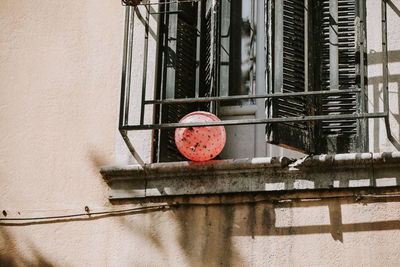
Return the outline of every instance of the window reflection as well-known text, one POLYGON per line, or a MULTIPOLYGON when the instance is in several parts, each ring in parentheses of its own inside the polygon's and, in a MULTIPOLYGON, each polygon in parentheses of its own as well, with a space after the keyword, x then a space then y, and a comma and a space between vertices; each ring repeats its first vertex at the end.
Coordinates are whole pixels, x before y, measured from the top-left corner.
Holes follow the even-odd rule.
MULTIPOLYGON (((255 19, 255 1, 241 0, 221 0, 221 31, 220 54, 221 58, 220 73, 220 96, 237 95, 242 95, 253 94, 255 86, 255 39, 254 25, 255 19)), ((242 100, 239 104, 252 103, 252 100, 242 100)), ((234 104, 225 102, 222 104, 234 104)))

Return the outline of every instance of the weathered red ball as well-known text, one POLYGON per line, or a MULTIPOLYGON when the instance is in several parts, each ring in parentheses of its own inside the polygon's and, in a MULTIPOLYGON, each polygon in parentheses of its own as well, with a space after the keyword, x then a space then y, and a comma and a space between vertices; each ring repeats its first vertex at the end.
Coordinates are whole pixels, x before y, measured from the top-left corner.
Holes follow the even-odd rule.
MULTIPOLYGON (((191 160, 196 161, 206 161, 214 158, 220 154, 226 143, 226 134, 224 126, 213 126, 211 127, 201 127, 179 128, 175 129, 175 142, 178 149, 182 155, 191 160)), ((180 123, 193 123, 219 121, 221 120, 213 114, 208 112, 196 111, 184 116, 180 121, 180 123)))

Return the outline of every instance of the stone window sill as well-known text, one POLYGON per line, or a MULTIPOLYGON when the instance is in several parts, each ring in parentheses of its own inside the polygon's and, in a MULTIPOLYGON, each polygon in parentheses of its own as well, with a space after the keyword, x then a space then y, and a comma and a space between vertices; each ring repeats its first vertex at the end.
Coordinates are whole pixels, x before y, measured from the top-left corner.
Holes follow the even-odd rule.
POLYGON ((384 153, 362 153, 313 156, 298 160, 293 160, 283 157, 274 157, 212 161, 204 162, 180 162, 149 164, 144 168, 139 165, 113 166, 102 166, 100 172, 109 186, 109 199, 129 199, 162 196, 217 194, 248 192, 260 192, 283 191, 310 189, 314 190, 336 188, 374 188, 400 185, 400 152, 386 152, 384 153))

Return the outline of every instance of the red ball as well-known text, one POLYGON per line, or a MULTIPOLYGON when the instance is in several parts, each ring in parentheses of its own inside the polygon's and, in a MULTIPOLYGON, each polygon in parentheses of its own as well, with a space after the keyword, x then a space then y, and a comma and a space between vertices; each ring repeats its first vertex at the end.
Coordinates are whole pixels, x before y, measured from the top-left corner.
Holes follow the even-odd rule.
MULTIPOLYGON (((211 127, 201 127, 179 128, 175 129, 175 142, 178 149, 182 155, 191 160, 196 161, 206 161, 215 158, 222 150, 226 142, 226 134, 224 126, 213 126, 211 127)), ((208 112, 196 111, 184 116, 180 121, 180 123, 193 123, 219 121, 221 120, 213 114, 208 112)))

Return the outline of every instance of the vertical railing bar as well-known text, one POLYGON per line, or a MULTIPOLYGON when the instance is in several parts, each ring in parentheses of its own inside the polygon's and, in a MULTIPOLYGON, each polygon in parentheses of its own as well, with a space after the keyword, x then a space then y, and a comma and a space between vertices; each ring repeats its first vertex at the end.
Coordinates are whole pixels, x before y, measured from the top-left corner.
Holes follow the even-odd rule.
POLYGON ((265 33, 264 33, 266 49, 266 73, 267 71, 266 78, 266 85, 267 93, 272 93, 270 92, 272 85, 272 79, 271 75, 272 71, 272 58, 271 54, 272 36, 272 28, 271 30, 272 23, 271 4, 271 0, 265 0, 265 16, 264 14, 265 23, 264 21, 265 27, 265 33))
POLYGON ((197 99, 200 95, 200 68, 201 52, 200 48, 201 44, 201 27, 202 29, 201 21, 202 23, 201 17, 201 13, 202 9, 201 5, 201 1, 198 1, 197 8, 197 24, 196 26, 197 30, 196 37, 196 73, 195 92, 195 96, 197 99))
POLYGON ((142 80, 142 97, 141 102, 140 121, 140 125, 143 125, 144 121, 145 106, 144 103, 146 97, 146 93, 147 73, 148 53, 148 49, 149 29, 149 17, 150 11, 148 6, 146 6, 146 16, 145 31, 144 52, 142 80))
POLYGON ((388 140, 393 144, 396 149, 400 151, 400 144, 394 137, 391 132, 390 126, 389 113, 390 115, 389 108, 389 103, 388 80, 388 65, 387 30, 387 7, 386 0, 382 0, 382 5, 381 9, 382 17, 382 43, 383 61, 382 65, 383 69, 383 95, 384 113, 386 113, 385 120, 386 131, 388 140))
POLYGON ((382 65, 383 69, 383 96, 384 112, 388 112, 389 111, 388 94, 388 64, 387 43, 387 22, 386 5, 386 1, 382 0, 382 11, 381 9, 382 15, 382 47, 383 61, 382 65))
MULTIPOLYGON (((212 62, 213 65, 212 70, 213 76, 209 93, 210 96, 218 96, 219 90, 219 53, 220 45, 219 41, 220 25, 220 4, 218 0, 213 0, 212 12, 215 14, 212 17, 212 26, 214 30, 212 33, 212 37, 213 41, 211 43, 213 47, 213 51, 212 62)), ((211 101, 210 106, 210 112, 217 115, 217 104, 211 101)))
POLYGON ((339 47, 338 38, 338 0, 329 0, 330 25, 329 30, 330 64, 330 89, 339 87, 339 52, 338 45, 339 47))
MULTIPOLYGON (((217 82, 216 79, 216 69, 217 65, 216 60, 216 53, 218 49, 216 42, 216 38, 217 36, 216 31, 217 29, 216 24, 217 26, 216 16, 218 15, 216 11, 217 7, 217 2, 216 0, 212 0, 211 3, 211 16, 211 25, 210 42, 211 46, 210 51, 210 77, 211 81, 210 82, 210 88, 208 88, 208 96, 218 96, 215 94, 216 90, 215 86, 217 82)), ((215 115, 216 108, 214 107, 216 107, 215 103, 210 103, 209 108, 209 112, 214 113, 215 115)))
POLYGON ((127 131, 121 129, 127 125, 128 125, 129 108, 130 90, 131 69, 132 57, 133 35, 134 25, 134 12, 132 11, 132 7, 125 7, 125 22, 124 37, 123 54, 122 71, 121 90, 120 107, 119 130, 122 137, 124 141, 132 155, 141 166, 144 167, 145 163, 135 149, 130 141, 128 136, 127 131))
MULTIPOLYGON (((166 86, 167 65, 167 61, 166 57, 168 56, 168 35, 169 33, 165 25, 169 25, 169 16, 168 14, 164 14, 162 18, 163 18, 162 22, 160 25, 161 29, 159 30, 161 31, 163 36, 162 45, 162 55, 163 53, 162 60, 162 73, 161 75, 162 79, 160 83, 160 92, 159 96, 161 100, 163 100, 165 94, 164 90, 166 86)), ((161 141, 161 130, 158 130, 157 156, 157 162, 160 162, 161 141)), ((162 124, 163 116, 163 104, 161 104, 159 110, 159 124, 162 124)), ((170 4, 168 3, 160 6, 162 11, 169 11, 170 9, 170 4)))
POLYGON ((363 114, 366 110, 365 102, 366 98, 365 81, 365 61, 364 55, 365 39, 364 35, 365 33, 365 12, 364 7, 365 9, 364 2, 366 0, 359 0, 359 5, 360 27, 359 31, 360 37, 360 68, 360 81, 361 93, 360 91, 361 96, 360 103, 361 107, 361 111, 363 114))
POLYGON ((120 101, 119 122, 119 129, 120 129, 127 124, 124 123, 124 115, 125 103, 124 98, 125 100, 126 86, 126 71, 127 57, 128 41, 129 35, 128 37, 129 27, 130 7, 127 6, 125 9, 125 19, 124 36, 123 47, 122 64, 121 85, 120 101))
MULTIPOLYGON (((267 93, 269 94, 273 93, 273 49, 272 45, 273 31, 272 24, 273 26, 272 20, 273 22, 272 3, 273 0, 267 0, 267 12, 266 21, 266 25, 268 25, 267 29, 266 38, 268 39, 267 52, 267 70, 268 76, 267 89, 267 93)), ((270 99, 268 99, 267 102, 267 118, 272 117, 272 107, 270 99)))
POLYGON ((275 1, 274 28, 274 52, 273 58, 274 76, 274 80, 273 93, 283 92, 283 1, 278 0, 275 1))
MULTIPOLYGON (((313 26, 316 21, 317 23, 316 15, 314 9, 316 4, 314 4, 312 0, 304 0, 304 19, 305 29, 304 33, 305 37, 305 49, 304 53, 305 61, 304 67, 305 71, 305 88, 304 92, 313 92, 317 91, 315 83, 314 85, 315 76, 317 76, 314 71, 316 65, 315 60, 315 56, 319 52, 314 51, 315 47, 315 43, 319 37, 314 36, 314 28, 320 26, 313 26)), ((316 151, 316 143, 319 143, 318 138, 323 138, 320 136, 316 137, 318 131, 320 130, 319 123, 311 122, 305 123, 307 130, 307 138, 309 141, 307 142, 308 150, 312 153, 316 151)), ((317 111, 319 105, 318 104, 322 99, 322 95, 319 97, 313 97, 305 99, 306 110, 308 115, 314 115, 317 111)), ((332 87, 331 90, 324 90, 324 92, 333 92, 332 87)))
MULTIPOLYGON (((359 113, 364 113, 368 112, 367 103, 367 91, 365 87, 365 54, 364 56, 366 46, 365 41, 366 41, 365 34, 365 0, 358 0, 356 3, 356 14, 358 10, 359 24, 360 25, 356 25, 356 34, 358 33, 356 40, 359 39, 358 46, 360 55, 359 56, 359 67, 360 87, 360 91, 357 95, 359 101, 357 111, 359 113)), ((368 130, 368 119, 357 119, 357 125, 359 134, 357 139, 356 139, 359 144, 360 152, 364 152, 368 151, 368 139, 369 135, 368 130)))
POLYGON ((308 0, 304 0, 304 38, 304 65, 305 69, 304 82, 304 90, 305 92, 309 91, 309 87, 308 89, 309 83, 309 56, 309 42, 308 44, 309 38, 308 34, 309 30, 309 23, 308 25, 309 15, 308 0))
POLYGON ((133 41, 134 25, 134 12, 132 11, 133 7, 129 7, 130 10, 129 15, 129 20, 128 41, 127 59, 126 78, 125 95, 124 120, 124 125, 128 124, 129 116, 130 91, 131 79, 132 54, 133 41))
MULTIPOLYGON (((221 1, 216 1, 216 6, 217 10, 216 17, 217 21, 216 22, 216 32, 215 36, 216 42, 215 46, 216 48, 216 52, 215 54, 216 58, 215 64, 216 62, 215 69, 215 89, 214 96, 219 96, 220 94, 220 76, 221 56, 220 58, 222 46, 221 45, 221 19, 222 15, 221 10, 222 5, 221 1)), ((214 107, 213 113, 217 115, 218 117, 219 108, 219 104, 221 103, 215 102, 217 103, 213 103, 214 107)))
MULTIPOLYGON (((251 66, 249 71, 250 89, 250 94, 251 94, 255 95, 257 89, 255 89, 254 78, 256 77, 257 80, 257 76, 254 75, 254 60, 258 61, 255 57, 254 50, 254 44, 257 40, 254 40, 254 36, 258 36, 256 31, 258 30, 256 23, 254 22, 255 14, 254 0, 251 0, 251 6, 250 11, 251 9, 250 20, 250 58, 251 66)), ((256 74, 257 72, 257 64, 256 66, 256 74)), ((256 50, 256 54, 257 56, 257 52, 256 50)))
MULTIPOLYGON (((264 8, 265 8, 264 0, 256 0, 256 39, 256 79, 255 94, 266 94, 265 67, 265 52, 264 48, 265 32, 265 26, 264 21, 265 12, 264 8)), ((257 125, 255 128, 255 157, 262 157, 266 156, 265 125, 257 125)), ((266 117, 265 110, 265 99, 258 99, 254 102, 256 102, 257 109, 255 114, 257 119, 262 119, 266 117)))

